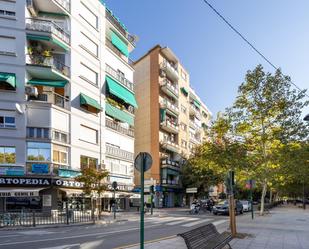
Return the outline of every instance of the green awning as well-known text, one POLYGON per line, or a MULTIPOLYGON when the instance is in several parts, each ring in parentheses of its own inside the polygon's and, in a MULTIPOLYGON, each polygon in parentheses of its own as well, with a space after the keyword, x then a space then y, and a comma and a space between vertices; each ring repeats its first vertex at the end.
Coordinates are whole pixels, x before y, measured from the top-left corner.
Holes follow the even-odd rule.
POLYGON ((116 33, 112 32, 111 36, 111 40, 112 44, 118 48, 122 54, 123 54, 128 57, 129 57, 128 46, 116 33))
POLYGON ((36 85, 47 86, 54 87, 58 87, 62 88, 66 86, 65 85, 69 82, 66 80, 54 80, 38 79, 32 79, 28 81, 28 84, 36 85))
POLYGON ((160 109, 160 122, 164 122, 166 119, 166 109, 160 109))
POLYGON ((196 107, 199 108, 200 108, 201 103, 199 101, 195 100, 193 102, 196 107))
POLYGON ((5 82, 12 86, 14 88, 16 88, 16 75, 12 73, 8 73, 0 72, 0 80, 1 82, 5 82))
POLYGON ((121 85, 116 81, 110 77, 108 76, 106 76, 107 87, 109 92, 114 95, 118 97, 127 103, 131 105, 136 108, 138 107, 134 94, 127 89, 121 85))
POLYGON ((98 110, 102 110, 102 109, 99 103, 94 99, 82 93, 80 95, 80 105, 85 105, 90 106, 98 110))
POLYGON ((188 96, 189 92, 183 87, 181 89, 182 93, 186 96, 188 96))
POLYGON ((106 102, 105 107, 106 114, 123 122, 127 123, 132 126, 134 126, 134 117, 128 113, 125 112, 121 110, 116 107, 115 107, 108 103, 107 104, 106 102))
POLYGON ((27 35, 27 39, 37 41, 49 41, 53 43, 67 51, 69 50, 69 47, 62 42, 52 37, 39 35, 27 35))
POLYGON ((206 129, 207 128, 209 127, 205 124, 207 123, 202 123, 202 127, 206 129))

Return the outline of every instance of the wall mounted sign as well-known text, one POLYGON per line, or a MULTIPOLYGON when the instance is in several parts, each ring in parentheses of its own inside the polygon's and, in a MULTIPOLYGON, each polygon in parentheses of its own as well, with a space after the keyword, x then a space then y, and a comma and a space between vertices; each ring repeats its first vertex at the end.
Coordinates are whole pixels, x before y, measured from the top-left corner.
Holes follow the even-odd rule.
POLYGON ((48 174, 49 172, 49 165, 47 164, 32 164, 32 173, 43 174, 48 174))

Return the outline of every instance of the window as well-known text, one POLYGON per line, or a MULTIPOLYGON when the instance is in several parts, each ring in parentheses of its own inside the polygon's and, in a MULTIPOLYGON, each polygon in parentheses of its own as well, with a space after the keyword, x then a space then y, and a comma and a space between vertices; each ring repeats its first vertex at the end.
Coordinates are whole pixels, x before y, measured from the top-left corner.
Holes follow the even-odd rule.
POLYGON ((15 128, 16 126, 15 121, 15 117, 9 116, 0 116, 0 128, 15 128))
POLYGON ((98 28, 98 18, 82 1, 81 4, 80 15, 85 22, 89 25, 96 29, 98 28))
POLYGON ((13 11, 2 10, 1 8, 0 13, 0 17, 15 17, 16 13, 13 11))
POLYGON ((186 82, 187 78, 187 75, 184 70, 181 69, 181 74, 182 80, 183 78, 186 82))
POLYGON ((33 142, 27 142, 27 160, 30 161, 43 161, 41 162, 51 161, 51 144, 47 143, 33 142))
POLYGON ((81 62, 81 67, 79 68, 80 72, 80 77, 84 80, 93 84, 98 85, 98 73, 97 73, 82 63, 81 62))
POLYGON ((15 164, 16 162, 16 151, 15 147, 12 147, 0 146, 0 164, 15 164))
POLYGON ((81 33, 80 40, 81 43, 80 44, 81 47, 92 55, 96 56, 97 58, 98 54, 98 45, 94 42, 87 36, 83 33, 81 33))
POLYGON ((81 155, 80 158, 80 167, 81 169, 90 168, 95 168, 96 170, 97 166, 98 159, 94 158, 81 155))
POLYGON ((80 140, 82 140, 90 143, 97 144, 98 142, 98 131, 94 129, 87 127, 83 125, 81 125, 80 128, 80 140))
POLYGON ((15 55, 16 53, 16 41, 15 37, 0 36, 0 54, 11 55, 15 55))
POLYGON ((181 109, 182 113, 186 114, 187 109, 186 108, 185 106, 181 105, 181 109))
POLYGON ((50 138, 49 132, 49 128, 45 128, 31 127, 27 127, 27 137, 30 138, 48 139, 50 138))
POLYGON ((68 148, 63 146, 55 145, 53 145, 53 162, 59 164, 68 164, 68 148))
POLYGON ((183 148, 187 148, 187 142, 186 141, 182 139, 181 141, 181 145, 183 148))
POLYGON ((180 125, 183 131, 187 131, 187 125, 183 123, 180 124, 180 125))
POLYGON ((68 134, 64 133, 60 131, 53 131, 53 140, 55 140, 59 142, 66 143, 68 143, 68 134))

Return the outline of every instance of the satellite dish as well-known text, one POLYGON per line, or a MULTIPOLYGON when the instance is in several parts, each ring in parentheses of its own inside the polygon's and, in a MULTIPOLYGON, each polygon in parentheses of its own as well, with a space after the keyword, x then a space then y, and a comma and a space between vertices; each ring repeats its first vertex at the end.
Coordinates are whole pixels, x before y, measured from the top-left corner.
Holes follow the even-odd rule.
POLYGON ((15 106, 16 110, 19 114, 23 114, 24 112, 20 104, 16 103, 15 106))

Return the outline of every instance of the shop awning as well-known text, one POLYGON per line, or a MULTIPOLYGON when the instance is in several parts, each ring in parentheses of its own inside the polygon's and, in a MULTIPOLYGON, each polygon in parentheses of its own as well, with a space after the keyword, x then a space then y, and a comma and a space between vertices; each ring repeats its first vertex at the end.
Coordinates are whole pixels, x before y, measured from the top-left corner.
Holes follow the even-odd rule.
POLYGON ((184 88, 186 87, 181 87, 181 89, 182 93, 186 96, 188 96, 189 92, 184 88))
POLYGON ((116 33, 112 32, 111 36, 111 40, 112 44, 118 48, 121 53, 128 57, 129 56, 128 47, 128 46, 116 33))
POLYGON ((67 51, 69 50, 69 47, 60 41, 52 37, 39 35, 27 35, 27 39, 35 41, 48 41, 53 43, 67 51))
POLYGON ((99 103, 94 99, 82 93, 80 95, 80 105, 85 105, 90 106, 98 110, 102 110, 102 109, 99 103))
POLYGON ((116 107, 115 107, 108 103, 106 103, 105 108, 106 114, 119 120, 123 122, 127 123, 132 126, 134 126, 134 117, 128 113, 125 112, 121 110, 116 107))
POLYGON ((59 188, 60 190, 65 192, 68 198, 69 197, 84 197, 85 195, 82 189, 73 189, 59 188))
POLYGON ((16 88, 16 75, 12 73, 8 73, 0 72, 0 82, 5 82, 12 86, 14 88, 16 88))
POLYGON ((28 81, 28 84, 36 85, 47 86, 54 87, 58 87, 62 88, 66 86, 65 85, 69 82, 66 80, 54 80, 38 79, 32 79, 28 81))
POLYGON ((35 197, 39 196, 39 191, 40 191, 45 188, 5 188, 1 187, 0 190, 0 197, 35 197))
POLYGON ((110 93, 118 97, 127 103, 135 107, 136 108, 138 107, 134 94, 127 89, 121 85, 116 81, 110 77, 106 75, 106 79, 108 90, 110 93))

